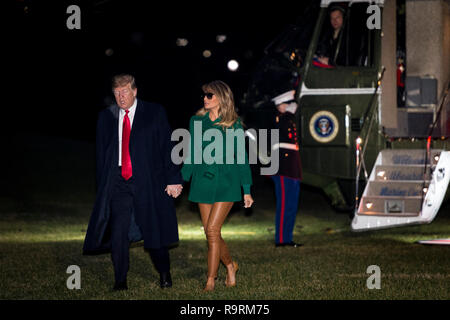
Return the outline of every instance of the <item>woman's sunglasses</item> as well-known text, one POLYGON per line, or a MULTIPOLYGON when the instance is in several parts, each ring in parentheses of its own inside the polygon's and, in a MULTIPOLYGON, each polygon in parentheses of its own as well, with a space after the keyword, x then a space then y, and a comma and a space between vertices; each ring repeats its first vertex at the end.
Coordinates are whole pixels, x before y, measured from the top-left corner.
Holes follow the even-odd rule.
POLYGON ((207 93, 202 94, 201 98, 202 97, 203 100, 206 96, 207 98, 207 99, 211 100, 214 95, 214 93, 207 92, 207 93))

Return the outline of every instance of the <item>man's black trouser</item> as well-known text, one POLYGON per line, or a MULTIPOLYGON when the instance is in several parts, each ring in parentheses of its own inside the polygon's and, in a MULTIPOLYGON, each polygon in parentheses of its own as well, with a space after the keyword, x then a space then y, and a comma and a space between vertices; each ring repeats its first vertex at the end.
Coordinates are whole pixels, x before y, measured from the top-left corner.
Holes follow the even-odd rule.
MULTIPOLYGON (((112 249, 111 256, 114 268, 115 278, 116 283, 124 282, 127 278, 127 274, 129 267, 129 245, 130 247, 129 232, 133 211, 135 192, 134 179, 132 176, 129 180, 125 180, 121 175, 121 170, 119 166, 114 185, 111 200, 111 241, 112 249)), ((156 268, 159 273, 165 272, 169 272, 170 264, 169 253, 167 247, 163 247, 158 249, 149 249, 150 256, 156 268)))

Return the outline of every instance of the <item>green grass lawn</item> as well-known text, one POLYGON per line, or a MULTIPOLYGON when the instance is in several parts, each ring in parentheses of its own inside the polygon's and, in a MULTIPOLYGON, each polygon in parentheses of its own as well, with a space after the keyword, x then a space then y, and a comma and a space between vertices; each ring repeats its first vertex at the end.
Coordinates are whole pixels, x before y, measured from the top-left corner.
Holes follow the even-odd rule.
MULTIPOLYGON (((293 240, 306 244, 300 248, 274 248, 274 199, 272 183, 268 180, 257 180, 254 189, 255 205, 250 213, 236 203, 222 230, 222 235, 228 245, 233 258, 241 265, 237 277, 237 287, 226 289, 224 282, 226 273, 224 266, 220 267, 216 290, 211 293, 202 293, 206 279, 207 265, 206 261, 207 245, 196 207, 188 202, 186 192, 176 201, 180 240, 179 245, 170 251, 174 288, 163 290, 159 288, 159 278, 147 253, 139 242, 130 249, 130 270, 128 276, 129 291, 112 293, 113 271, 110 255, 86 256, 81 255, 84 237, 94 198, 92 165, 86 163, 82 150, 91 150, 89 145, 80 144, 60 151, 73 160, 66 162, 57 160, 51 175, 44 169, 29 170, 21 197, 10 194, 0 198, 0 299, 194 299, 434 299, 450 299, 450 254, 448 246, 427 246, 416 244, 417 240, 450 237, 450 212, 448 204, 441 209, 432 224, 360 233, 351 233, 349 216, 333 212, 320 192, 314 189, 303 187, 293 240), (66 272, 69 265, 78 265, 81 270, 81 290, 67 290, 66 283, 69 276, 66 272), (381 289, 368 290, 366 283, 369 276, 366 271, 371 264, 381 268, 381 289), (46 183, 39 186, 39 182, 45 175, 46 183)), ((42 167, 45 152, 31 160, 37 169, 42 167)))
POLYGON ((310 200, 301 207, 295 230, 295 240, 306 244, 300 248, 274 248, 273 243, 273 208, 268 205, 260 208, 257 202, 251 216, 246 215, 243 209, 237 209, 232 212, 223 228, 223 233, 233 257, 241 265, 237 276, 238 284, 237 288, 226 288, 223 283, 225 278, 225 268, 221 265, 217 289, 212 295, 201 292, 206 278, 206 243, 197 212, 188 203, 185 197, 178 202, 178 209, 180 240, 179 246, 171 250, 172 268, 174 287, 169 290, 161 290, 158 285, 158 276, 142 246, 138 244, 131 248, 129 279, 130 291, 117 293, 110 292, 113 282, 113 270, 109 255, 83 256, 81 250, 91 207, 90 203, 53 203, 36 207, 31 211, 4 211, 0 217, 0 253, 1 269, 0 298, 5 299, 450 299, 449 248, 440 246, 424 246, 413 243, 420 239, 446 237, 450 235, 449 215, 440 214, 432 224, 357 234, 349 232, 349 219, 330 210, 320 194, 304 190, 302 200, 310 200), (69 265, 78 265, 81 269, 81 290, 68 290, 66 286, 67 275, 66 270, 69 265), (366 286, 368 265, 378 265, 381 269, 381 290, 369 290, 366 286))

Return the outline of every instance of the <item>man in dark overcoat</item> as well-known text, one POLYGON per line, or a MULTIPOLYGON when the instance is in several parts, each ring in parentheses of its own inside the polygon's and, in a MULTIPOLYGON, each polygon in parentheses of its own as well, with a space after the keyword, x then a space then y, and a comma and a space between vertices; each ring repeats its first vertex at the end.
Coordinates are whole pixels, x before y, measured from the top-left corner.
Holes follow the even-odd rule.
POLYGON ((131 242, 144 240, 144 248, 148 250, 151 258, 160 276, 160 287, 172 287, 168 247, 178 241, 178 226, 172 197, 177 197, 182 189, 182 178, 178 167, 171 160, 171 131, 164 108, 158 104, 144 102, 136 98, 137 92, 134 76, 122 74, 114 77, 112 86, 117 105, 110 106, 99 113, 96 137, 96 163, 97 195, 85 238, 83 254, 94 254, 110 252, 114 268, 115 280, 114 290, 127 290, 127 274, 129 267, 129 246, 131 242))

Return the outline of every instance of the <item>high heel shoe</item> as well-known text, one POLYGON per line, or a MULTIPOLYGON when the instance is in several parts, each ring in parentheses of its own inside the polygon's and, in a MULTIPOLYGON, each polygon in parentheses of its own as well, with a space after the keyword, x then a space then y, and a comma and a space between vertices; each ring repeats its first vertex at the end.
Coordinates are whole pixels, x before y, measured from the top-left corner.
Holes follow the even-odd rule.
MULTIPOLYGON (((232 287, 236 286, 236 278, 235 281, 234 282, 230 282, 228 279, 228 274, 225 281, 226 288, 227 287, 232 287)), ((239 269, 238 263, 234 261, 232 262, 234 271, 234 276, 236 277, 236 274, 239 269)))
POLYGON ((213 291, 215 287, 215 282, 216 278, 214 277, 208 277, 206 285, 204 289, 202 290, 205 292, 213 291))

